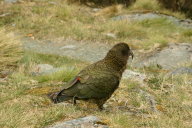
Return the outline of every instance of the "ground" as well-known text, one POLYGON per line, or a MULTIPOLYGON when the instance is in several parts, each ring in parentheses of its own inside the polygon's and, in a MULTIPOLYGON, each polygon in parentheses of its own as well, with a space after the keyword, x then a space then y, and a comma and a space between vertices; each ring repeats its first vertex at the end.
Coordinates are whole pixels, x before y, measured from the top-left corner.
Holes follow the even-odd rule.
MULTIPOLYGON (((123 8, 122 6, 96 7, 95 8, 76 3, 68 3, 62 0, 56 0, 52 1, 48 0, 40 1, 33 0, 11 4, 0 4, 0 26, 10 32, 14 32, 16 37, 18 35, 22 42, 26 42, 26 37, 29 44, 23 54, 23 58, 19 62, 18 67, 6 77, 0 79, 0 118, 0 127, 7 128, 15 127, 22 128, 33 127, 38 128, 45 127, 60 121, 64 121, 90 115, 94 115, 102 119, 102 123, 114 128, 137 127, 182 128, 188 128, 192 127, 191 118, 192 120, 192 104, 191 100, 192 94, 192 76, 189 74, 181 74, 173 76, 167 75, 168 71, 154 66, 143 68, 135 68, 128 66, 128 69, 137 72, 144 74, 148 77, 141 82, 134 79, 122 79, 120 87, 111 98, 107 101, 104 111, 98 111, 94 105, 79 101, 76 107, 69 103, 57 104, 53 104, 46 95, 50 92, 53 92, 59 89, 77 73, 84 67, 101 58, 100 54, 93 53, 93 59, 83 59, 84 56, 77 56, 75 59, 52 53, 58 50, 52 51, 48 48, 49 54, 44 52, 36 53, 41 50, 33 51, 29 50, 32 46, 31 40, 39 43, 39 46, 43 47, 44 42, 47 47, 52 46, 51 42, 65 41, 73 49, 73 43, 70 44, 70 40, 74 40, 78 43, 85 42, 92 48, 101 46, 97 44, 105 44, 109 47, 115 43, 120 41, 124 41, 129 43, 132 49, 145 52, 152 51, 157 48, 163 49, 169 43, 192 43, 192 29, 186 27, 182 27, 164 18, 151 19, 139 21, 130 21, 124 20, 116 21, 111 19, 119 15, 141 12, 159 12, 165 14, 172 15, 179 19, 185 19, 184 14, 174 13, 161 8, 154 0, 141 0, 129 8, 123 8), (49 64, 59 68, 62 67, 62 71, 55 72, 51 74, 35 76, 32 72, 35 70, 32 68, 39 64, 49 64), (152 96, 156 102, 154 106, 150 102, 152 96), (50 45, 46 44, 50 41, 50 45), (6 13, 6 16, 1 15, 6 13)), ((185 65, 192 66, 191 61, 185 65)), ((105 51, 102 55, 106 53, 105 49, 100 51, 105 51)), ((92 53, 90 49, 87 53, 92 53)), ((80 53, 81 49, 76 52, 80 53)), ((58 43, 58 47, 62 47, 58 43)), ((91 54, 87 56, 91 58, 91 54)))

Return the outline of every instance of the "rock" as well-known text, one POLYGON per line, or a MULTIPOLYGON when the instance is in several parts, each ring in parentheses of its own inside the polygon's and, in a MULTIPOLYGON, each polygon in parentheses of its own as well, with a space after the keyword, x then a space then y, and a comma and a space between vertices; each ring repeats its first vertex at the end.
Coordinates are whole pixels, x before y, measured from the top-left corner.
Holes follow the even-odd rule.
POLYGON ((83 61, 91 62, 92 63, 104 58, 109 49, 114 45, 110 44, 107 44, 103 42, 102 43, 96 42, 92 43, 88 41, 83 41, 85 40, 79 41, 73 40, 71 39, 58 41, 52 42, 51 43, 46 41, 44 42, 39 43, 38 41, 34 40, 30 40, 29 38, 25 38, 24 40, 23 38, 24 44, 24 48, 27 50, 44 54, 51 54, 55 55, 64 56, 71 58, 77 59, 83 61))
POLYGON ((160 16, 156 14, 152 13, 146 13, 144 14, 140 13, 142 14, 138 13, 136 14, 129 14, 117 16, 112 18, 112 20, 144 20, 149 19, 160 18, 160 16))
POLYGON ((60 48, 61 49, 75 49, 77 47, 74 45, 66 45, 60 48))
POLYGON ((97 12, 101 10, 100 8, 93 8, 92 10, 93 12, 97 12))
POLYGON ((49 127, 47 128, 96 128, 94 127, 101 128, 108 128, 108 126, 106 125, 102 125, 97 122, 101 122, 101 121, 98 117, 94 116, 87 116, 85 117, 76 119, 63 122, 59 123, 56 124, 49 127))
POLYGON ((47 3, 54 5, 58 5, 58 3, 53 1, 51 1, 47 3))
POLYGON ((171 72, 170 75, 184 74, 192 74, 192 68, 184 67, 180 67, 182 68, 178 68, 171 72))
POLYGON ((15 3, 19 0, 4 0, 6 4, 7 3, 15 3))
POLYGON ((112 33, 108 33, 104 35, 108 36, 106 37, 114 38, 114 39, 118 37, 114 34, 112 33))
POLYGON ((51 65, 47 64, 39 64, 35 66, 34 65, 33 70, 30 74, 34 75, 35 76, 42 75, 46 75, 54 73, 59 71, 63 69, 61 68, 55 68, 51 65))
POLYGON ((143 55, 142 57, 138 58, 136 62, 135 61, 133 66, 138 67, 147 67, 153 65, 157 65, 158 67, 162 67, 162 68, 167 70, 171 70, 178 67, 178 66, 187 62, 188 62, 192 61, 192 44, 183 43, 181 44, 176 44, 170 43, 168 47, 165 48, 150 55, 143 55))
POLYGON ((144 20, 154 19, 161 18, 165 18, 170 21, 177 25, 181 25, 179 26, 190 28, 188 27, 192 28, 192 20, 188 19, 184 20, 181 20, 175 17, 163 14, 153 13, 135 13, 133 14, 128 14, 117 16, 112 18, 112 20, 135 20, 139 21, 144 20))
POLYGON ((140 82, 141 86, 145 85, 144 84, 144 80, 148 77, 144 74, 142 74, 138 72, 136 72, 126 69, 123 74, 122 79, 132 79, 137 81, 140 82))

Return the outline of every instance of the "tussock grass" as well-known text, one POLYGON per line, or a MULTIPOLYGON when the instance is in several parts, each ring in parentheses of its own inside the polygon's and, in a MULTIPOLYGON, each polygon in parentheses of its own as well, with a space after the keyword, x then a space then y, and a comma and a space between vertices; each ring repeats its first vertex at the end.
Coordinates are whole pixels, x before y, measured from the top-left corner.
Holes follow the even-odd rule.
POLYGON ((0 61, 0 71, 12 68, 16 66, 18 61, 21 59, 23 51, 22 49, 22 45, 19 39, 12 33, 6 32, 8 31, 4 29, 6 28, 0 28, 0 58, 1 58, 0 61))
POLYGON ((160 5, 159 4, 156 0, 136 0, 136 1, 133 5, 128 8, 131 10, 156 10, 157 11, 161 9, 160 5))
POLYGON ((46 0, 44 1, 38 1, 18 3, 13 6, 4 7, 3 13, 7 12, 11 12, 11 17, 7 16, 1 18, 4 19, 0 21, 0 25, 6 25, 10 26, 15 25, 14 29, 19 29, 25 35, 32 34, 35 39, 52 39, 60 37, 71 38, 77 40, 87 40, 91 42, 107 42, 112 43, 121 41, 128 42, 135 48, 142 49, 152 49, 158 47, 163 47, 167 45, 167 43, 172 42, 178 43, 183 42, 191 42, 192 40, 190 30, 186 28, 182 28, 175 24, 163 18, 145 20, 143 21, 113 21, 111 18, 118 15, 134 12, 145 13, 145 11, 159 12, 172 15, 181 18, 185 17, 181 14, 172 12, 162 8, 157 1, 153 0, 137 0, 131 7, 125 8, 121 5, 114 5, 107 7, 101 8, 99 11, 95 12, 90 8, 84 5, 80 5, 76 3, 71 4, 66 1, 58 0, 53 4, 46 0), (115 34, 116 38, 112 38, 106 35, 109 33, 115 34))
POLYGON ((134 12, 140 12, 142 13, 153 12, 165 14, 173 16, 180 18, 185 18, 185 15, 183 13, 179 12, 174 12, 173 14, 173 12, 162 7, 162 5, 157 1, 159 0, 137 0, 132 6, 128 7, 128 10, 134 12))
POLYGON ((55 81, 68 81, 72 78, 78 73, 78 69, 77 69, 70 67, 64 67, 60 69, 63 69, 54 73, 48 74, 50 75, 45 75, 37 77, 37 80, 40 82, 55 81))
POLYGON ((170 9, 176 11, 184 12, 188 17, 192 17, 192 13, 191 15, 192 11, 192 1, 188 0, 158 0, 165 8, 170 9))
MULTIPOLYGON (((122 81, 120 87, 110 99, 107 103, 107 112, 90 109, 88 104, 85 108, 80 106, 82 102, 78 102, 77 106, 59 104, 55 105, 51 103, 46 94, 61 87, 61 82, 67 82, 80 70, 87 64, 78 60, 74 60, 69 58, 50 55, 38 54, 31 52, 25 52, 24 56, 20 62, 19 70, 14 73, 4 82, 0 82, 0 118, 0 127, 14 127, 19 128, 32 127, 41 128, 59 121, 68 120, 89 115, 95 115, 99 117, 108 125, 115 128, 138 127, 153 127, 168 128, 172 127, 185 128, 191 128, 192 108, 191 98, 192 96, 191 75, 181 75, 170 77, 166 77, 166 72, 156 67, 145 68, 139 71, 147 74, 148 78, 146 81, 146 86, 140 87, 139 82, 130 80, 122 81), (56 67, 62 67, 65 69, 58 72, 44 76, 34 76, 30 75, 31 67, 38 64, 50 64, 56 67), (157 103, 158 114, 151 112, 149 103, 143 95, 137 91, 141 89, 154 96, 157 103)), ((162 9, 156 1, 152 0, 139 0, 132 6, 126 9, 118 5, 104 8, 98 14, 91 11, 92 9, 83 5, 73 4, 67 2, 63 0, 56 0, 51 4, 49 0, 39 1, 34 1, 27 1, 4 6, 2 3, 0 10, 1 14, 10 12, 9 16, 1 17, 0 26, 8 26, 21 31, 23 35, 32 34, 35 39, 50 39, 59 37, 72 38, 78 40, 89 40, 94 43, 94 41, 107 42, 113 43, 120 41, 128 42, 134 49, 152 49, 158 47, 162 47, 166 46, 168 42, 192 42, 192 37, 191 30, 182 28, 163 18, 138 21, 114 21, 110 18, 122 13, 128 13, 140 10, 159 11, 168 14, 174 15, 181 18, 184 16, 178 13, 176 15, 169 11, 162 9), (105 35, 108 33, 116 34, 116 38, 110 38, 105 35)), ((14 44, 19 40, 4 30, 0 32, 0 41, 5 38, 14 44)), ((19 49, 18 45, 8 45, 8 52, 12 52, 12 49, 19 49)), ((19 56, 15 57, 14 65, 20 58, 20 51, 14 50, 19 56)), ((2 44, 2 48, 6 48, 2 44)))
POLYGON ((182 75, 170 77, 166 77, 165 72, 158 72, 152 68, 140 70, 148 75, 148 79, 146 82, 146 86, 141 88, 138 81, 126 80, 122 81, 120 87, 111 98, 107 102, 107 111, 97 111, 97 109, 89 108, 90 106, 83 102, 78 101, 77 106, 59 104, 53 105, 46 95, 46 94, 63 86, 56 83, 63 81, 61 80, 67 81, 72 78, 76 71, 83 68, 83 66, 79 61, 71 60, 68 58, 61 58, 54 56, 39 54, 35 54, 27 53, 28 58, 31 54, 30 61, 24 58, 21 62, 24 64, 29 63, 41 63, 46 62, 55 65, 62 66, 66 69, 62 73, 50 74, 50 76, 44 77, 46 80, 40 77, 38 80, 36 76, 28 75, 25 68, 13 74, 6 83, 0 83, 1 92, 0 90, 0 116, 5 118, 0 118, 0 127, 15 127, 19 128, 24 127, 36 127, 38 128, 45 127, 58 121, 68 120, 89 115, 95 115, 101 118, 103 122, 112 127, 124 128, 129 127, 191 127, 190 121, 191 115, 190 113, 192 106, 190 97, 192 88, 190 82, 192 77, 189 75, 182 75), (157 109, 161 112, 158 114, 150 111, 150 105, 144 96, 139 93, 139 89, 146 91, 155 97, 157 104, 157 109), (76 68, 74 74, 68 76, 64 76, 71 71, 70 67, 77 64, 82 66, 82 68, 76 68), (53 60, 57 58, 60 62, 55 63, 53 60), (80 105, 84 103, 84 107, 80 105))

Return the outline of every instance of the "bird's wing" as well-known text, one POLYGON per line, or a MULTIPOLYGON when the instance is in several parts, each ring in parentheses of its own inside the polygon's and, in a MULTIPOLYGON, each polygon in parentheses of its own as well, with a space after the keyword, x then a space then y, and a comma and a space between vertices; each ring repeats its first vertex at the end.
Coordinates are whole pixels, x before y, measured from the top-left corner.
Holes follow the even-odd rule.
POLYGON ((62 94, 63 91, 68 89, 71 88, 78 83, 82 83, 86 82, 89 77, 89 75, 85 72, 81 71, 76 77, 75 75, 75 78, 70 81, 58 92, 57 93, 55 96, 56 97, 62 94))
POLYGON ((98 73, 97 75, 93 75, 88 77, 87 81, 83 81, 85 82, 83 84, 79 84, 75 87, 77 87, 79 91, 78 90, 77 96, 84 98, 104 98, 108 96, 112 93, 113 93, 116 88, 118 87, 119 83, 119 79, 116 77, 114 75, 101 72, 96 72, 98 73))
POLYGON ((98 66, 92 65, 88 67, 87 66, 86 70, 82 70, 75 78, 66 85, 64 87, 58 94, 58 96, 62 94, 63 93, 69 96, 76 96, 79 98, 102 98, 107 96, 111 93, 118 87, 120 79, 113 74, 112 75, 109 71, 101 70, 101 66, 98 66))

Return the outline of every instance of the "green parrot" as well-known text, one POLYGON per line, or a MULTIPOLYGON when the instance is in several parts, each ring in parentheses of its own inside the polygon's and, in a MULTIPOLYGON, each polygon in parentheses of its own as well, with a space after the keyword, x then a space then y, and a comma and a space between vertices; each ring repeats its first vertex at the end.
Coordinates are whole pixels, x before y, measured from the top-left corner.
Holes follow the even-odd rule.
POLYGON ((58 103, 69 100, 72 100, 74 104, 76 104, 76 100, 91 100, 97 105, 99 109, 103 109, 103 104, 110 98, 114 91, 118 88, 122 75, 122 74, 126 68, 127 63, 129 56, 132 56, 132 60, 133 58, 133 53, 130 49, 127 43, 119 43, 112 47, 107 54, 104 59, 101 60, 86 67, 77 74, 74 79, 70 81, 67 85, 65 85, 61 91, 49 95, 51 99, 54 103, 58 103))

